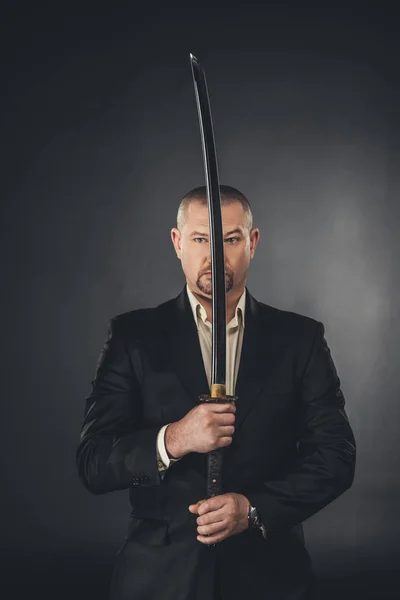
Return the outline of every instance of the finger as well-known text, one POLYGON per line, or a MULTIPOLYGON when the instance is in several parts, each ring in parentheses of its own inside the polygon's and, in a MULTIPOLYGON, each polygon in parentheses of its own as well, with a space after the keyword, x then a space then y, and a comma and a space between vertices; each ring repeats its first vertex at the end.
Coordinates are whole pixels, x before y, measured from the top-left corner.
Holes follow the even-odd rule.
POLYGON ((217 403, 210 403, 212 407, 213 412, 219 413, 228 412, 235 412, 236 408, 235 404, 231 403, 221 403, 223 404, 217 403))
POLYGON ((197 512, 199 508, 199 506, 206 500, 200 500, 194 504, 190 504, 189 506, 189 510, 192 512, 197 512))
POLYGON ((236 415, 232 412, 226 412, 222 413, 214 413, 214 417, 213 418, 214 422, 218 424, 219 425, 232 425, 234 424, 236 419, 236 415))
POLYGON ((208 536, 215 535, 215 534, 223 532, 227 527, 227 523, 224 519, 224 521, 220 521, 205 525, 198 526, 197 529, 198 534, 204 536, 208 536))
POLYGON ((204 501, 205 503, 205 499, 203 499, 194 504, 189 505, 189 511, 197 513, 199 507, 204 501))
POLYGON ((211 536, 209 536, 197 535, 197 539, 198 541, 207 545, 214 544, 222 541, 228 537, 229 535, 229 531, 228 529, 224 529, 224 530, 211 536))
POLYGON ((231 438, 234 434, 235 433, 234 428, 234 426, 230 425, 219 425, 218 434, 217 432, 218 437, 227 437, 231 438))
POLYGON ((200 516, 209 512, 215 511, 223 507, 226 503, 227 499, 225 494, 221 494, 208 499, 199 506, 198 512, 199 516, 200 516))
POLYGON ((220 448, 228 446, 232 443, 233 439, 233 436, 229 435, 229 436, 224 435, 226 436, 218 436, 218 442, 216 442, 220 445, 218 447, 220 448))
POLYGON ((198 525, 206 525, 223 521, 226 517, 225 511, 225 507, 220 508, 220 509, 206 513, 203 515, 197 517, 196 521, 198 525))

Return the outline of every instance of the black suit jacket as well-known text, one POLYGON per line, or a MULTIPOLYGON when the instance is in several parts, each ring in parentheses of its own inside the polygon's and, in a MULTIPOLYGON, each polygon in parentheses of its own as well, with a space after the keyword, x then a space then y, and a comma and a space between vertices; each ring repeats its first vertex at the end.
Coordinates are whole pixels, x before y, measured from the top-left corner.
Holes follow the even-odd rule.
POLYGON ((217 565, 224 599, 241 600, 245 597, 271 600, 308 598, 313 578, 310 558, 304 544, 302 522, 334 500, 352 485, 355 466, 355 440, 344 409, 345 401, 325 337, 323 324, 308 317, 275 308, 255 300, 246 288, 245 324, 242 351, 235 393, 238 397, 233 441, 224 451, 222 482, 224 492, 242 493, 256 506, 268 531, 266 541, 259 530, 246 530, 210 548, 196 540, 196 516, 189 512, 188 505, 206 497, 206 454, 190 453, 169 467, 162 480, 157 468, 156 439, 161 426, 180 419, 197 404, 199 395, 209 391, 197 331, 185 286, 178 296, 154 308, 130 311, 110 319, 108 338, 100 355, 90 395, 87 399, 77 457, 79 475, 87 489, 96 495, 128 488, 132 509, 127 534, 117 556, 110 591, 111 600, 212 600, 214 571, 217 565))

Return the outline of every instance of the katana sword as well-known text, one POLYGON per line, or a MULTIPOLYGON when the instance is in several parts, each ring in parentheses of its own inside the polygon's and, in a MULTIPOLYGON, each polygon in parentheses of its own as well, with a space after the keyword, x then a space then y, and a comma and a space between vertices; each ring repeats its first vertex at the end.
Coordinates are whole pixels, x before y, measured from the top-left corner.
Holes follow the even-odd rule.
MULTIPOLYGON (((215 143, 209 98, 205 75, 196 57, 190 54, 190 59, 198 113, 202 145, 207 195, 209 220, 212 285, 212 356, 210 393, 199 395, 199 402, 215 402, 220 403, 235 402, 236 396, 226 395, 226 296, 224 248, 219 179, 215 143)), ((207 458, 207 486, 206 490, 207 498, 222 494, 222 465, 224 448, 219 448, 208 453, 207 458)))

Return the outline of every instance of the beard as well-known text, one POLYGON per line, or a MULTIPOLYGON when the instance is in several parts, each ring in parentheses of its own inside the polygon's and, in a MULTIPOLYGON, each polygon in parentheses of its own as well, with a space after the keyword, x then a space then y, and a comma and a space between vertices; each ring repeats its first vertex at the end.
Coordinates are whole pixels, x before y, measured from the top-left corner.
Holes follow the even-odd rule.
MULTIPOLYGON (((212 278, 204 275, 199 276, 196 282, 196 285, 201 292, 212 297, 212 278)), ((225 293, 229 292, 233 286, 233 277, 232 273, 225 273, 225 293)))

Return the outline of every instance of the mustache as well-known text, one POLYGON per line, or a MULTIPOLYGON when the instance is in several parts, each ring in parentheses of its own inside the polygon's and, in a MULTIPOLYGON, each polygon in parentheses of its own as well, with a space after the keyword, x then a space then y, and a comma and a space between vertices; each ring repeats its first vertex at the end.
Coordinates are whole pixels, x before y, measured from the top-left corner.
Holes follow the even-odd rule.
MULTIPOLYGON (((210 267, 205 270, 199 275, 200 277, 207 273, 212 273, 212 268, 210 267)), ((232 271, 226 268, 225 267, 224 273, 228 275, 232 275, 232 271)))

